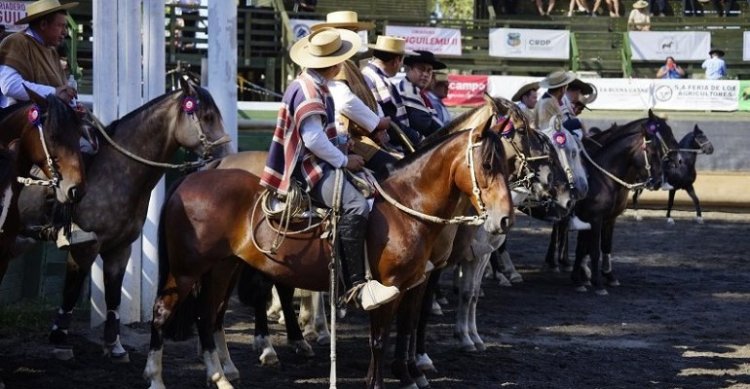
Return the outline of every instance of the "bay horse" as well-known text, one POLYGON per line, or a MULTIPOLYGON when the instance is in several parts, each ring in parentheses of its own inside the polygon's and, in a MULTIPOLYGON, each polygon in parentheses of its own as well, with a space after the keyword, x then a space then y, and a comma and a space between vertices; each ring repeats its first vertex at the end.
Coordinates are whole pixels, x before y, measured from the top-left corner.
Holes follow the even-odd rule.
MULTIPOLYGON (((104 345, 106 354, 116 362, 128 362, 129 358, 119 339, 119 312, 122 282, 131 251, 131 244, 140 236, 147 212, 151 192, 168 167, 177 167, 167 163, 172 160, 180 146, 205 158, 220 157, 227 152, 226 147, 217 147, 229 140, 223 127, 220 111, 208 91, 181 79, 181 88, 156 98, 108 125, 101 133, 107 141, 103 141, 87 172, 90 190, 75 210, 73 219, 83 230, 96 232, 97 242, 71 247, 67 261, 63 300, 53 324, 50 336, 55 356, 62 359, 72 358, 73 350, 67 339, 72 317, 72 311, 79 298, 84 281, 97 255, 102 255, 106 306, 107 311, 104 329, 104 345)), ((190 167, 195 165, 190 163, 178 167, 190 167)))
MULTIPOLYGON (((670 184, 673 188, 669 190, 667 210, 667 223, 674 224, 674 220, 671 217, 671 213, 674 203, 674 199, 676 191, 681 189, 686 191, 692 200, 696 213, 695 221, 699 224, 703 223, 702 213, 700 203, 693 186, 697 176, 695 165, 698 154, 704 154, 709 155, 714 152, 714 148, 711 142, 702 130, 696 124, 691 132, 685 135, 679 142, 679 148, 680 158, 676 164, 668 164, 664 169, 666 182, 670 184)), ((632 198, 637 217, 639 220, 638 209, 638 199, 643 190, 636 190, 632 198)))
POLYGON ((587 291, 586 285, 589 277, 583 266, 584 257, 588 255, 591 261, 590 282, 596 294, 605 296, 607 292, 602 277, 610 287, 619 285, 612 268, 611 257, 614 227, 616 219, 626 208, 629 191, 635 188, 657 189, 661 184, 663 175, 663 163, 671 163, 678 157, 676 151, 678 146, 671 129, 666 121, 656 116, 649 110, 648 117, 631 122, 622 126, 614 126, 608 130, 584 139, 586 162, 589 175, 589 194, 576 204, 576 214, 583 220, 591 223, 592 229, 578 232, 575 261, 571 276, 577 291, 587 291))
MULTIPOLYGON (((170 319, 189 326, 196 320, 209 381, 222 388, 232 387, 223 372, 212 334, 216 326, 214 321, 223 319, 222 304, 226 304, 229 284, 225 272, 222 283, 209 282, 220 278, 213 270, 219 268, 232 270, 238 257, 271 278, 276 284, 321 291, 329 289, 330 245, 319 238, 324 230, 320 226, 295 235, 288 235, 275 255, 265 254, 252 242, 251 234, 261 247, 267 247, 276 234, 275 229, 262 219, 254 205, 263 190, 256 175, 237 169, 200 171, 185 178, 169 197, 163 209, 160 231, 164 233, 165 255, 160 255, 160 287, 154 309, 150 352, 144 373, 153 388, 163 388, 162 365, 164 326, 170 319), (182 316, 178 313, 196 303, 197 315, 182 316)), ((506 182, 505 156, 499 138, 490 129, 489 120, 483 128, 467 130, 438 139, 396 164, 380 184, 382 189, 370 212, 367 240, 367 252, 373 277, 385 284, 396 286, 403 292, 397 299, 370 312, 371 326, 370 340, 371 358, 368 380, 369 387, 383 387, 382 360, 390 323, 400 302, 413 286, 422 282, 427 259, 435 239, 444 226, 430 216, 445 220, 454 214, 457 200, 465 193, 482 216, 478 219, 453 219, 457 221, 474 220, 492 233, 502 233, 512 225, 512 206, 506 182)))
MULTIPOLYGON (((16 104, 0 110, 0 145, 8 152, 12 153, 13 161, 9 168, 13 176, 12 181, 19 177, 29 185, 37 185, 38 190, 54 190, 57 202, 70 204, 80 202, 86 191, 86 184, 84 166, 79 146, 83 123, 74 110, 66 103, 53 95, 42 97, 27 88, 30 100, 16 104), (27 177, 33 166, 38 166, 45 177, 38 179, 27 177)), ((23 185, 19 182, 14 182, 9 187, 5 187, 3 199, 2 220, 0 224, 0 283, 3 278, 9 262, 15 254, 16 239, 22 229, 18 204, 18 197, 23 185)))

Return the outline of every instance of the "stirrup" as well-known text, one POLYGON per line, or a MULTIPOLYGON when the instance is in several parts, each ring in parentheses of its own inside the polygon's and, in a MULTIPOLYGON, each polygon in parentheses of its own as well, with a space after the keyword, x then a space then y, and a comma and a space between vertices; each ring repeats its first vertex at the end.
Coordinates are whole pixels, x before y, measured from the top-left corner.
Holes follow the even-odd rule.
POLYGON ((97 241, 97 235, 93 232, 84 231, 76 224, 72 222, 70 232, 70 238, 65 233, 64 228, 61 228, 58 232, 56 242, 57 247, 62 250, 66 250, 73 246, 86 243, 97 241))
POLYGON ((569 221, 569 226, 568 224, 569 229, 574 231, 585 230, 590 230, 591 228, 591 224, 583 221, 580 219, 575 215, 572 215, 569 221))

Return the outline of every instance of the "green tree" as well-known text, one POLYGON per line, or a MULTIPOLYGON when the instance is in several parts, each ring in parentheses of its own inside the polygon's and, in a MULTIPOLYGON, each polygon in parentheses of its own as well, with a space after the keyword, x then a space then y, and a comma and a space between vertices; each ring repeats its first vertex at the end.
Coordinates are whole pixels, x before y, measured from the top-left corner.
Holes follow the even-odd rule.
POLYGON ((435 9, 435 2, 439 3, 442 14, 444 19, 473 19, 474 7, 474 0, 432 0, 430 3, 430 13, 435 9))

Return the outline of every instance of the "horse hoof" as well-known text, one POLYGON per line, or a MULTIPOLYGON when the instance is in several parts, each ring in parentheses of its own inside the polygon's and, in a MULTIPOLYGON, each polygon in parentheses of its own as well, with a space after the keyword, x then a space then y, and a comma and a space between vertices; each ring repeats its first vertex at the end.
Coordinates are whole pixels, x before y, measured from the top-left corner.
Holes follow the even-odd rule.
POLYGON ((602 288, 600 289, 595 289, 595 294, 601 296, 606 296, 608 295, 608 291, 606 289, 602 288))
POLYGON ((312 348, 307 341, 303 340, 299 341, 296 341, 294 345, 295 347, 295 352, 297 355, 301 355, 307 357, 314 357, 315 353, 312 348))
POLYGON ((671 218, 667 218, 667 224, 671 226, 674 225, 675 225, 675 223, 674 219, 670 217, 671 218))
POLYGON ((617 279, 615 279, 607 281, 607 286, 613 287, 617 287, 621 286, 621 285, 617 279))
POLYGON ((417 354, 415 364, 417 368, 423 372, 438 372, 433 363, 433 362, 426 353, 424 354, 417 354))
POLYGON ((225 369, 224 374, 224 375, 228 381, 238 381, 240 378, 240 374, 238 370, 234 369, 235 370, 226 371, 225 369))
POLYGON ((427 389, 431 388, 429 382, 424 375, 415 378, 415 380, 416 384, 419 389, 427 389))
POLYGON ((582 284, 587 287, 591 287, 592 285, 591 281, 589 280, 586 281, 582 284))
POLYGON ((577 287, 576 286, 574 290, 577 292, 587 292, 588 290, 586 286, 585 285, 581 285, 577 287))
POLYGON ((510 282, 514 284, 523 282, 523 277, 518 273, 513 273, 510 277, 510 282))
POLYGON ((330 343, 330 335, 321 335, 317 337, 316 343, 319 345, 329 345, 330 343))
POLYGON ((475 346, 476 351, 486 351, 486 347, 484 343, 482 342, 477 342, 476 341, 475 346))
POLYGON ((273 352, 267 352, 269 353, 264 352, 259 358, 260 361, 262 366, 275 366, 279 364, 279 360, 277 354, 273 352))
POLYGON ((695 217, 695 223, 700 224, 704 224, 704 219, 701 217, 695 217))
POLYGON ((463 344, 461 346, 461 351, 466 352, 476 352, 477 350, 476 345, 472 342, 473 343, 463 344))
POLYGON ((72 349, 73 348, 54 348, 52 352, 53 356, 57 359, 63 361, 68 361, 73 359, 74 357, 74 353, 72 349))
POLYGON ((440 305, 447 305, 449 303, 446 297, 441 297, 436 300, 440 305))
POLYGON ((111 362, 117 364, 126 364, 130 362, 129 354, 126 352, 127 353, 117 355, 115 354, 111 354, 110 357, 111 362))
POLYGON ((401 389, 419 389, 419 386, 415 383, 410 384, 405 386, 402 386, 401 389))

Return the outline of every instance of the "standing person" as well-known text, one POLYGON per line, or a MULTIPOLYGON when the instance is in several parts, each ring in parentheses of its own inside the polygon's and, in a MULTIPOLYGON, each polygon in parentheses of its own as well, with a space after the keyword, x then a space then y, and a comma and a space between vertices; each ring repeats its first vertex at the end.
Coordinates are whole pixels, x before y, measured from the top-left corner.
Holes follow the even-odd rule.
POLYGON ((445 126, 452 120, 451 115, 444 103, 443 100, 447 97, 449 89, 449 83, 447 74, 434 72, 432 82, 429 86, 427 91, 427 95, 435 110, 438 118, 443 124, 445 126))
POLYGON ((183 50, 194 50, 196 47, 195 39, 196 35, 196 29, 198 24, 200 0, 178 0, 178 3, 181 9, 181 12, 183 23, 181 31, 181 45, 183 50))
MULTIPOLYGON (((380 172, 399 159, 400 155, 389 147, 387 131, 390 127, 391 119, 385 116, 368 87, 360 70, 352 60, 347 60, 342 63, 342 70, 328 85, 335 107, 337 133, 341 136, 351 139, 353 152, 363 157, 367 168, 376 172, 380 172)), ((359 22, 357 13, 352 11, 338 11, 327 14, 325 23, 321 23, 311 26, 311 31, 315 32, 324 28, 340 28, 356 32, 374 29, 374 23, 359 22)))
POLYGON ((418 55, 408 56, 403 60, 406 67, 406 77, 399 82, 398 89, 399 93, 402 95, 408 118, 411 127, 418 131, 422 136, 427 137, 442 127, 444 123, 439 120, 436 111, 427 95, 427 88, 432 81, 433 70, 441 70, 446 68, 445 64, 437 60, 432 52, 427 51, 417 50, 418 55))
POLYGON ((511 99, 521 110, 527 119, 530 125, 534 129, 536 129, 535 120, 535 110, 538 100, 537 92, 539 88, 539 82, 533 82, 523 86, 513 95, 511 99))
POLYGON ((27 5, 27 16, 18 20, 16 24, 29 24, 28 28, 10 35, 0 43, 0 90, 3 96, 0 100, 0 107, 6 107, 16 102, 30 100, 23 85, 42 96, 54 94, 69 104, 77 95, 77 91, 67 84, 66 76, 61 64, 57 49, 63 42, 67 32, 66 10, 74 7, 79 3, 70 3, 62 5, 56 0, 41 0, 27 5))
POLYGON ((633 9, 630 13, 628 17, 628 23, 627 21, 628 30, 633 31, 650 31, 650 18, 648 10, 648 2, 644 0, 639 0, 633 4, 633 9))
MULTIPOLYGON (((266 165, 260 181, 263 186, 285 196, 295 181, 315 199, 329 207, 333 206, 335 194, 336 169, 345 168, 355 172, 362 169, 365 161, 359 155, 346 153, 347 145, 336 144, 338 139, 335 127, 333 102, 326 86, 341 70, 341 63, 355 55, 362 43, 357 33, 347 30, 326 28, 315 32, 299 40, 290 51, 290 58, 304 69, 285 91, 266 165)), ((341 195, 342 214, 337 224, 342 264, 346 289, 357 294, 357 299, 365 310, 371 310, 396 298, 400 291, 394 286, 385 286, 376 280, 366 281, 364 249, 368 223, 369 207, 365 198, 348 180, 344 180, 341 195)))
POLYGON ((709 52, 710 58, 704 61, 701 66, 705 71, 706 79, 716 80, 725 78, 727 75, 727 69, 725 61, 723 59, 725 53, 721 50, 717 49, 713 49, 709 52))
POLYGON ((373 57, 367 65, 362 69, 362 73, 370 90, 386 116, 390 117, 392 122, 399 126, 401 130, 413 145, 417 145, 422 139, 422 135, 411 127, 403 99, 396 86, 392 84, 389 78, 395 76, 401 68, 406 55, 416 55, 416 53, 405 48, 405 39, 382 35, 377 37, 376 45, 368 45, 373 51, 373 57))
POLYGON ((661 66, 656 75, 657 78, 668 79, 677 79, 685 77, 685 72, 683 68, 678 65, 673 57, 670 56, 666 58, 665 65, 661 66))
MULTIPOLYGON (((15 22, 17 24, 29 24, 28 28, 10 35, 0 43, 0 103, 0 107, 6 107, 20 101, 28 101, 29 97, 24 87, 28 88, 41 96, 53 94, 79 110, 84 109, 73 100, 77 97, 77 90, 67 82, 65 73, 57 49, 63 42, 67 34, 67 10, 78 5, 77 2, 61 4, 56 0, 39 0, 26 6, 27 16, 15 22)), ((96 234, 82 230, 78 225, 72 222, 70 238, 64 232, 63 228, 45 234, 57 238, 57 247, 63 248, 96 240, 96 234)), ((82 148, 88 147, 88 142, 82 142, 82 148)))

